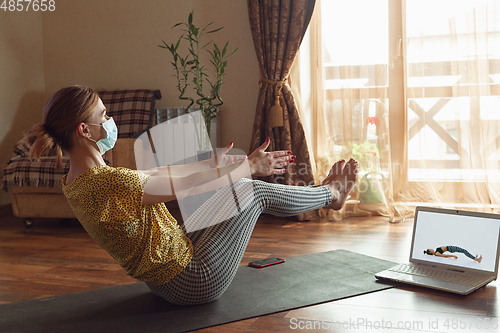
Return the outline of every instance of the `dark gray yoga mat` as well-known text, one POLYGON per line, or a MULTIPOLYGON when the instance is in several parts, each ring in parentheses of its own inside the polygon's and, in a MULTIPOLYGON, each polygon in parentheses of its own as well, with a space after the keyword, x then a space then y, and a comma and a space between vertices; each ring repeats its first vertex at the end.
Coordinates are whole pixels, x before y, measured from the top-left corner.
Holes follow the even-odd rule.
POLYGON ((70 332, 74 333, 103 332, 180 332, 198 329, 273 313, 331 301, 390 288, 391 286, 376 282, 374 273, 388 268, 395 263, 343 250, 337 250, 297 257, 287 258, 285 263, 258 269, 245 266, 240 267, 235 278, 226 292, 215 302, 197 306, 185 307, 171 305, 152 294, 144 283, 138 283, 15 303, 0 305, 0 332, 70 332))

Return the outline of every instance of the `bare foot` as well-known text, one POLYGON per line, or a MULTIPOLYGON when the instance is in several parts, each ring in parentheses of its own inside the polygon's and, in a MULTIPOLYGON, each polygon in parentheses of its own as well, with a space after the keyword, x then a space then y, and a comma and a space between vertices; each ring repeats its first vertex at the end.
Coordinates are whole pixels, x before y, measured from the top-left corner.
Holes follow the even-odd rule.
POLYGON ((473 259, 479 263, 481 263, 482 259, 482 255, 476 255, 476 257, 477 258, 473 259))
MULTIPOLYGON (((332 202, 327 208, 338 210, 342 208, 349 194, 358 180, 359 166, 358 162, 351 158, 344 166, 341 171, 337 174, 331 171, 331 175, 325 179, 325 181, 321 184, 328 186, 332 194, 332 202)), ((333 166, 331 170, 334 170, 333 166)))
POLYGON ((332 176, 336 176, 339 175, 345 166, 346 162, 344 159, 341 159, 334 164, 329 171, 329 172, 325 179, 321 184, 322 186, 328 184, 327 179, 332 176))

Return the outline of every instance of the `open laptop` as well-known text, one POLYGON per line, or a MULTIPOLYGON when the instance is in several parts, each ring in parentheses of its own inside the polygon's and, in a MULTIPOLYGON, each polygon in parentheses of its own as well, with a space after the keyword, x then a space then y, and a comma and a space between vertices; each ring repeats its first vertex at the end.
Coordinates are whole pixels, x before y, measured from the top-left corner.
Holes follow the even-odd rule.
POLYGON ((489 283, 497 278, 500 240, 500 214, 485 213, 427 207, 416 207, 409 263, 401 264, 384 271, 375 274, 376 278, 389 280, 437 289, 459 294, 466 295, 489 283), (457 257, 458 258, 432 255, 424 253, 427 249, 435 250, 442 247, 446 249, 443 254, 457 257), (462 249, 467 250, 467 254, 463 253, 462 249), (475 256, 482 256, 481 261, 475 256))

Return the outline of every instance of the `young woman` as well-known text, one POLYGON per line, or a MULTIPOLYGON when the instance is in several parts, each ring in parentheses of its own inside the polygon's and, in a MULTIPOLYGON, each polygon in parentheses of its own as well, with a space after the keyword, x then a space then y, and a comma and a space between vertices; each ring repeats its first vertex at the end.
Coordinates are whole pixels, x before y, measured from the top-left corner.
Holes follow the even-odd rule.
POLYGON ((284 173, 288 164, 295 158, 288 151, 264 152, 269 144, 269 139, 249 156, 231 156, 226 154, 232 143, 210 160, 179 166, 173 166, 141 171, 106 166, 101 154, 113 147, 118 132, 112 118, 107 116, 105 107, 95 91, 86 87, 75 86, 62 89, 53 95, 46 105, 42 124, 35 125, 25 139, 33 143, 29 157, 37 159, 46 149, 55 149, 60 159, 63 151, 70 156, 70 170, 63 180, 63 191, 78 219, 93 239, 103 248, 133 277, 146 283, 154 293, 172 303, 186 305, 206 303, 217 299, 226 289, 235 275, 258 217, 263 213, 285 216, 290 216, 322 207, 341 209, 358 176, 358 163, 353 160, 336 162, 321 186, 290 186, 270 183, 244 178, 248 172, 257 177, 284 173), (177 198, 185 191, 195 193, 214 191, 213 195, 180 226, 167 210, 163 203, 177 198), (189 223, 191 232, 186 232, 185 223, 189 223), (232 183, 228 185, 228 177, 232 177, 232 183), (239 209, 233 209, 235 200, 239 209))
POLYGON ((470 253, 466 250, 460 247, 456 246, 443 246, 436 248, 436 250, 430 249, 424 250, 424 254, 433 255, 443 257, 452 257, 458 260, 458 256, 454 255, 443 254, 445 253, 443 252, 448 252, 453 253, 458 252, 462 253, 471 259, 479 263, 481 263, 482 259, 482 255, 476 255, 475 257, 470 253))

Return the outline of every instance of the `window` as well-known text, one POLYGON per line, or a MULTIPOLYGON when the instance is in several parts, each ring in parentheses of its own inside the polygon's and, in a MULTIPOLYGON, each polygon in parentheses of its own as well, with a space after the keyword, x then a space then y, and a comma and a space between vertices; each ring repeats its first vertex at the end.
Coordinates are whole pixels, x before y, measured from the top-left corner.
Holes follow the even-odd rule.
MULTIPOLYGON (((409 180, 442 180, 453 181, 484 180, 485 170, 477 167, 482 163, 468 163, 473 157, 473 150, 482 150, 492 145, 496 147, 495 140, 500 140, 498 136, 480 132, 486 128, 496 128, 487 125, 500 121, 500 102, 498 89, 500 68, 500 27, 497 22, 499 11, 497 1, 443 0, 438 1, 420 0, 406 0, 406 43, 408 123, 408 138, 409 180), (427 172, 422 171, 422 164, 426 166, 427 172)), ((482 166, 498 164, 498 154, 494 151, 483 151, 481 155, 486 161, 482 166)), ((500 173, 490 169, 489 177, 500 181, 500 173)))
MULTIPOLYGON (((322 53, 326 112, 337 122, 343 117, 342 108, 354 109, 352 141, 360 143, 375 142, 380 146, 380 133, 374 133, 372 123, 365 121, 389 113, 391 146, 402 144, 394 138, 407 137, 407 179, 411 181, 480 181, 486 178, 500 180, 500 153, 497 148, 500 144, 500 72, 500 4, 494 0, 322 0, 320 4, 323 47, 322 53), (480 164, 474 162, 477 158, 484 159, 480 164)), ((337 127, 333 139, 338 146, 345 145, 345 129, 337 127)))

